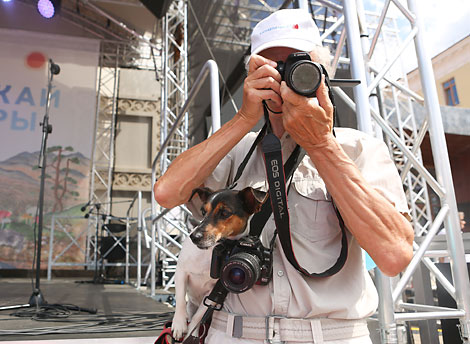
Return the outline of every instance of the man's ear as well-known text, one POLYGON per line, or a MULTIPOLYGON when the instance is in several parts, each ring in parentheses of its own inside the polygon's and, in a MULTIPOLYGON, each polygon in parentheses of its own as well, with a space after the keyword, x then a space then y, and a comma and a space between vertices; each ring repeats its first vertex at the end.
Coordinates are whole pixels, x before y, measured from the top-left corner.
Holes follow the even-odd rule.
POLYGON ((196 193, 197 193, 202 202, 205 203, 211 194, 213 194, 213 192, 210 188, 204 187, 200 188, 197 188, 193 190, 188 202, 191 201, 191 200, 196 193))
POLYGON ((246 211, 251 214, 256 213, 260 211, 263 204, 266 200, 268 195, 267 193, 259 190, 254 189, 250 187, 247 187, 239 192, 239 196, 242 200, 246 211))

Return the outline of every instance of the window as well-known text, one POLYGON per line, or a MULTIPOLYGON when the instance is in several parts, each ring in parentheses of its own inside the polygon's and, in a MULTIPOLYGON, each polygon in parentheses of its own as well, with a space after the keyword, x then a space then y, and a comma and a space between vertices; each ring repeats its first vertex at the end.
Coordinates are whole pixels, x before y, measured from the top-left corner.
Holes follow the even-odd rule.
POLYGON ((446 105, 453 106, 458 105, 459 103, 458 94, 457 96, 457 91, 454 78, 453 78, 448 81, 444 83, 443 84, 446 101, 446 105))

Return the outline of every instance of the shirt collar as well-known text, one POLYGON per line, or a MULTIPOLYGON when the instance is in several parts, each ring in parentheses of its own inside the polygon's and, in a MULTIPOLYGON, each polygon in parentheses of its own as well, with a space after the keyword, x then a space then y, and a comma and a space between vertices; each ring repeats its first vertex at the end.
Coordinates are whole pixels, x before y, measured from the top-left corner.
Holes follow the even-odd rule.
POLYGON ((290 134, 289 134, 286 130, 280 139, 282 150, 283 158, 286 159, 288 158, 295 148, 297 144, 296 143, 292 138, 290 134))

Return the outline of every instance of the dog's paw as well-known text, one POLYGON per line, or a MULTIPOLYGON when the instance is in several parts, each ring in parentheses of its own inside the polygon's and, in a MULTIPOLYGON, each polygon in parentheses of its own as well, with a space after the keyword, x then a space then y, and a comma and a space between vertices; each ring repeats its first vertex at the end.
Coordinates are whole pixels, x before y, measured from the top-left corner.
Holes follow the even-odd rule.
POLYGON ((180 317, 176 315, 175 315, 173 319, 171 328, 173 337, 177 340, 179 340, 183 339, 184 335, 187 333, 188 329, 187 321, 185 317, 180 317))

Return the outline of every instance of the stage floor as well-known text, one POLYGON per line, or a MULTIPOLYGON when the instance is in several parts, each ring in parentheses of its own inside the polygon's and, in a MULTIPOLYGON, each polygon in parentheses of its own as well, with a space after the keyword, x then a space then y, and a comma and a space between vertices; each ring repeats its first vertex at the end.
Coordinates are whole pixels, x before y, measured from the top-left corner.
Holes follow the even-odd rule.
MULTIPOLYGON (((41 280, 40 288, 47 304, 71 305, 88 309, 96 309, 98 313, 53 310, 45 312, 37 313, 35 308, 27 308, 0 310, 0 341, 9 341, 17 343, 52 343, 56 344, 69 343, 106 343, 153 344, 161 330, 165 322, 171 319, 173 309, 169 304, 157 301, 149 296, 144 287, 139 291, 129 285, 83 283, 87 279, 56 278, 50 281, 41 280), (16 312, 22 312, 22 317, 11 315, 16 312)), ((0 283, 0 307, 27 304, 32 293, 32 281, 28 278, 1 278, 0 283)), ((165 301, 167 296, 162 296, 165 301)))

